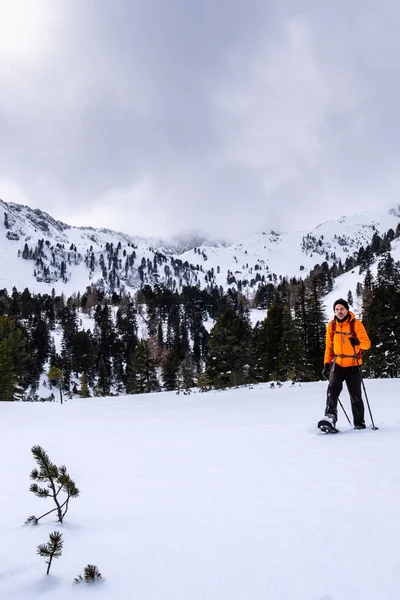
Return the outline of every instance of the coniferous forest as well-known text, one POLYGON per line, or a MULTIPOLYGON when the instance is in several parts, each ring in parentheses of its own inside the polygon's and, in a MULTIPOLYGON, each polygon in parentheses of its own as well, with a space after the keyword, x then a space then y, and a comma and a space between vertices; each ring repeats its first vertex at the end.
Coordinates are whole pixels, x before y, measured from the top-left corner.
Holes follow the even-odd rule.
POLYGON ((52 294, 33 294, 28 290, 0 290, 0 400, 40 400, 37 391, 44 381, 51 398, 61 399, 73 395, 81 397, 147 393, 164 389, 187 393, 195 386, 203 391, 266 381, 314 381, 320 379, 325 341, 326 319, 325 295, 332 290, 335 277, 350 269, 357 269, 364 274, 363 284, 358 284, 356 290, 349 290, 347 300, 351 306, 356 298, 362 309, 361 317, 371 338, 372 346, 364 361, 365 374, 370 377, 398 377, 400 372, 400 264, 393 260, 387 240, 377 237, 374 247, 363 248, 345 264, 317 264, 306 279, 275 277, 259 286, 251 299, 233 288, 184 286, 180 292, 158 285, 145 285, 133 295, 115 292, 109 296, 93 286, 69 298, 52 294), (252 308, 267 309, 266 319, 252 326, 249 315, 252 308), (369 268, 378 259, 376 275, 369 268))

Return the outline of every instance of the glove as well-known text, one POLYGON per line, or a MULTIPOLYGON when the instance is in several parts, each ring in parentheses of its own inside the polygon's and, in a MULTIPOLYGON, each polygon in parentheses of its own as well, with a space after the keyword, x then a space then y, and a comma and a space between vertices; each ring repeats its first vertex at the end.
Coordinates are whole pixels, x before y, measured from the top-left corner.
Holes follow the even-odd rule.
POLYGON ((323 368, 322 373, 323 378, 328 379, 329 379, 330 372, 331 368, 331 364, 329 363, 325 363, 323 368))
POLYGON ((357 337, 353 336, 352 335, 349 339, 351 345, 354 347, 357 345, 361 344, 360 343, 357 337))

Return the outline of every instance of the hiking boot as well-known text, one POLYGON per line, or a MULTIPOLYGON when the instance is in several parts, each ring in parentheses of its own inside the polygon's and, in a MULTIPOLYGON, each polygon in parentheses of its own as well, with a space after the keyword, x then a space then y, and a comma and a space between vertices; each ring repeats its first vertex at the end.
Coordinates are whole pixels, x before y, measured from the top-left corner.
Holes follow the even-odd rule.
POLYGON ((336 419, 333 414, 328 414, 322 419, 318 422, 318 428, 322 431, 326 433, 337 433, 338 431, 336 428, 336 419))
POLYGON ((354 428, 356 430, 361 430, 366 429, 366 425, 364 424, 360 424, 362 425, 355 425, 354 428))
POLYGON ((334 414, 326 414, 324 419, 330 422, 333 427, 336 427, 336 423, 337 419, 334 414))

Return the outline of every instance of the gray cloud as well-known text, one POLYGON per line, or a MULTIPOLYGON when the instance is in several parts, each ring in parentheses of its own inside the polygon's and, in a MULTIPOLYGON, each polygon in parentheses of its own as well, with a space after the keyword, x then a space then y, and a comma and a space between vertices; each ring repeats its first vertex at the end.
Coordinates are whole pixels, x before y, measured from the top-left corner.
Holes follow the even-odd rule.
POLYGON ((257 0, 243 1, 136 0, 59 1, 43 0, 16 0, 0 8, 0 198, 34 205, 71 224, 113 227, 133 234, 166 236, 197 229, 221 237, 237 236, 268 228, 306 228, 345 213, 369 210, 380 204, 398 202, 400 186, 397 175, 400 149, 398 101, 400 81, 398 68, 400 11, 399 4, 374 0, 337 1, 334 5, 315 0, 304 3, 257 0))

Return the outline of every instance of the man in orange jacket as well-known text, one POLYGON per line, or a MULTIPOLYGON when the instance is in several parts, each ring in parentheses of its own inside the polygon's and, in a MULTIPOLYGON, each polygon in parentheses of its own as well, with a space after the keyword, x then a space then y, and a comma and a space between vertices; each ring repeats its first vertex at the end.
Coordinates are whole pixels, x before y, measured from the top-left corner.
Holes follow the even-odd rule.
POLYGON ((366 331, 361 321, 355 318, 354 313, 350 311, 348 303, 343 299, 339 299, 334 302, 333 308, 335 315, 333 320, 328 323, 326 334, 326 345, 324 359, 324 367, 322 373, 325 378, 329 379, 325 416, 318 424, 319 428, 327 432, 336 431, 337 411, 338 400, 345 380, 350 397, 355 429, 365 429, 364 412, 364 407, 361 390, 362 378, 359 366, 362 362, 361 350, 368 350, 371 344, 366 331))

